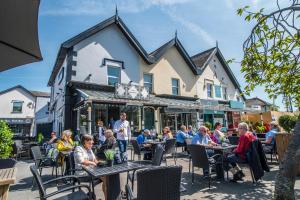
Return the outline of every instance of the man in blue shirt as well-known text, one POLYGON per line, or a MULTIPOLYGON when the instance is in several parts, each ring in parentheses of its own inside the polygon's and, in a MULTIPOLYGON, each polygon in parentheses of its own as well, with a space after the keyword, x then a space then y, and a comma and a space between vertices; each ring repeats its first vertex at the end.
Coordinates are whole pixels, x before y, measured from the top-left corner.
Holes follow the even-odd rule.
POLYGON ((194 136, 194 133, 193 128, 190 124, 188 127, 188 135, 192 137, 194 136))
POLYGON ((151 160, 152 156, 151 149, 151 144, 144 144, 144 143, 150 135, 150 131, 147 129, 145 129, 136 139, 138 144, 140 147, 141 151, 146 151, 146 153, 144 153, 144 160, 151 160))
POLYGON ((176 146, 179 147, 184 147, 184 151, 187 151, 187 145, 185 141, 185 139, 190 138, 190 137, 187 133, 186 126, 184 125, 183 124, 180 128, 181 130, 177 132, 176 137, 176 146))
POLYGON ((263 148, 266 153, 270 153, 273 150, 275 142, 275 135, 277 134, 278 130, 278 125, 274 122, 272 122, 271 125, 271 129, 270 131, 266 133, 265 138, 265 142, 263 148))
MULTIPOLYGON (((210 137, 207 133, 207 128, 204 126, 200 126, 199 131, 193 138, 191 143, 193 144, 208 145, 217 145, 216 143, 212 141, 210 137)), ((207 154, 210 156, 211 156, 215 153, 211 150, 207 150, 207 154)))

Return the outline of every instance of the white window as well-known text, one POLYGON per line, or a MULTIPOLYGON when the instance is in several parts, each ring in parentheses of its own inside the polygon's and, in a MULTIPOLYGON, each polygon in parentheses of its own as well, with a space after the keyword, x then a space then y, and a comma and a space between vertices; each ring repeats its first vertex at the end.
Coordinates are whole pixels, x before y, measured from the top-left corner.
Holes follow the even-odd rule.
POLYGON ((179 95, 179 80, 174 78, 172 78, 172 95, 179 95))
POLYGON ((114 86, 116 83, 120 83, 121 77, 121 68, 119 67, 117 67, 109 65, 107 66, 108 80, 108 85, 114 86))
POLYGON ((22 113, 23 101, 14 101, 16 100, 12 101, 13 105, 12 112, 15 113, 22 113))
POLYGON ((144 82, 144 87, 148 88, 149 93, 152 93, 153 91, 153 76, 152 74, 144 73, 144 78, 143 76, 144 82))

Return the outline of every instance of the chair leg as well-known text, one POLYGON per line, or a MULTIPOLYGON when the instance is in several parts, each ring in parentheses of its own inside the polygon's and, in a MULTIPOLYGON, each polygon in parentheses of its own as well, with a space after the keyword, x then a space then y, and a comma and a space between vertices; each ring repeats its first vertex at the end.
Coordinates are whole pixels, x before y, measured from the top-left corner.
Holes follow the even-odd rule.
POLYGON ((254 175, 251 167, 249 166, 250 171, 253 185, 256 185, 256 183, 254 175))
POLYGON ((52 177, 54 174, 54 165, 52 168, 52 177))
POLYGON ((208 171, 209 185, 209 190, 211 185, 211 180, 210 169, 208 171))
POLYGON ((192 164, 192 183, 194 183, 194 166, 192 164))
POLYGON ((175 151, 173 155, 175 165, 176 165, 176 161, 177 159, 175 151))
POLYGON ((189 156, 189 174, 190 172, 191 162, 191 158, 189 156))
POLYGON ((271 152, 270 156, 271 154, 271 164, 272 162, 273 152, 271 152))

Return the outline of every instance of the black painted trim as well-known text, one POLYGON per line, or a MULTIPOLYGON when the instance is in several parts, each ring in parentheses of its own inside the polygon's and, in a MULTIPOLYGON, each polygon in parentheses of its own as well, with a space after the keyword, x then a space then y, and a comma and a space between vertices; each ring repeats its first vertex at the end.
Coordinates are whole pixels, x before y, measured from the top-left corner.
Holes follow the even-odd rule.
POLYGON ((122 69, 125 69, 124 65, 124 61, 117 60, 113 59, 105 58, 103 60, 103 66, 106 66, 106 62, 109 61, 113 62, 120 63, 122 67, 122 69))

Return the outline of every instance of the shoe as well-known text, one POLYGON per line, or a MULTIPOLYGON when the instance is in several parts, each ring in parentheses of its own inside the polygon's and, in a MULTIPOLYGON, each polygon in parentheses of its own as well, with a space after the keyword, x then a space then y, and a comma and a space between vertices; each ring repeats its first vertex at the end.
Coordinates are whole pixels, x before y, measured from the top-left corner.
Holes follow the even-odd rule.
POLYGON ((239 172, 241 171, 237 172, 235 175, 234 173, 233 180, 238 181, 243 181, 243 178, 241 173, 239 172))
POLYGON ((241 169, 239 172, 241 175, 241 177, 245 177, 245 175, 241 169))

